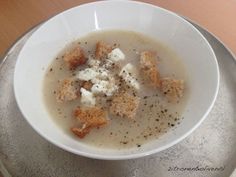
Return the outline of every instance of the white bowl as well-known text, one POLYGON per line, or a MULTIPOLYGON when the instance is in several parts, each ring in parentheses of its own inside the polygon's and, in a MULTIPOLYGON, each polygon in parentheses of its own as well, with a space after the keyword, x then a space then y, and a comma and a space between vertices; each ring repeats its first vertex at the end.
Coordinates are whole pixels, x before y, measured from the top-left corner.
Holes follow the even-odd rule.
POLYGON ((80 6, 70 9, 52 18, 39 27, 27 41, 20 53, 16 64, 14 76, 14 90, 17 103, 25 118, 34 129, 43 137, 57 146, 63 149, 76 154, 92 158, 113 160, 116 159, 129 159, 136 158, 152 154, 163 150, 179 142, 195 130, 206 117, 213 105, 217 95, 219 84, 219 71, 217 61, 213 51, 208 42, 196 28, 178 15, 158 7, 144 3, 129 1, 101 1, 80 6), (167 45, 178 54, 185 64, 189 73, 189 85, 191 92, 187 106, 183 115, 185 118, 176 130, 168 132, 159 139, 148 144, 139 149, 115 150, 100 149, 86 145, 66 134, 56 125, 45 108, 42 90, 45 70, 62 48, 71 41, 92 31, 104 29, 123 29, 137 31, 146 34, 157 39, 167 45))

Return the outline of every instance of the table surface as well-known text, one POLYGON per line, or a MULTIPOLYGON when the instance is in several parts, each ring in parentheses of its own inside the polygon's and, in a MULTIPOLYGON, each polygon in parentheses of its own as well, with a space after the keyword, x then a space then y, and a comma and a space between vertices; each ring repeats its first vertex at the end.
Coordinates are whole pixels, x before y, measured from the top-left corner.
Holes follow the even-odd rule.
MULTIPOLYGON (((3 56, 7 50, 14 42, 18 38, 28 30, 39 23, 66 9, 88 2, 91 2, 95 0, 36 0, 38 1, 32 0, 0 0, 0 26, 1 24, 0 33, 0 56, 3 56)), ((216 36, 222 41, 236 54, 236 20, 233 18, 236 17, 236 0, 213 0, 215 1, 207 0, 203 1, 189 0, 143 0, 145 2, 149 3, 168 9, 186 17, 192 20, 196 23, 202 26, 207 29, 216 36)))

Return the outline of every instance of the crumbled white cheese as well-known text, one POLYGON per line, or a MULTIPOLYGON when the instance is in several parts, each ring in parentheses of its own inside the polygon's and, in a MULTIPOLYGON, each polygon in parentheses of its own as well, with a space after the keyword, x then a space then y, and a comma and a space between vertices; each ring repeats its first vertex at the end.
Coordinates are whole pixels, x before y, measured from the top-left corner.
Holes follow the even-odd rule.
MULTIPOLYGON (((80 80, 87 81, 97 79, 107 80, 109 77, 109 71, 106 69, 102 67, 97 67, 99 68, 87 68, 78 72, 76 76, 76 78, 80 80)), ((92 82, 93 84, 93 81, 92 82)))
POLYGON ((113 60, 111 61, 117 62, 121 60, 124 60, 125 58, 125 54, 118 48, 116 48, 112 50, 108 55, 108 59, 113 60))
POLYGON ((118 91, 118 87, 115 83, 115 80, 109 70, 115 63, 115 61, 117 61, 121 59, 124 59, 124 56, 121 50, 119 49, 113 51, 110 55, 111 59, 106 59, 103 65, 101 66, 100 67, 101 61, 97 60, 96 60, 91 56, 90 55, 87 64, 88 64, 90 68, 87 68, 78 72, 76 76, 77 79, 85 81, 91 81, 93 85, 90 92, 86 90, 81 90, 82 96, 81 97, 81 102, 83 102, 87 104, 86 99, 87 98, 83 98, 83 94, 82 92, 86 92, 84 94, 91 95, 91 99, 93 95, 90 94, 104 94, 107 96, 112 96, 117 89, 118 91))
POLYGON ((92 92, 85 90, 87 89, 82 88, 80 89, 81 95, 81 103, 86 106, 94 106, 96 102, 96 100, 92 92))
POLYGON ((111 69, 115 64, 112 60, 106 59, 104 63, 103 67, 107 69, 111 69))
POLYGON ((104 94, 108 96, 112 96, 113 94, 118 88, 115 84, 114 81, 110 80, 112 81, 108 81, 100 80, 100 81, 93 85, 91 89, 92 93, 97 94, 104 94))
POLYGON ((137 73, 134 66, 131 64, 129 63, 125 65, 121 70, 119 74, 119 76, 121 76, 126 83, 128 85, 135 88, 135 89, 139 90, 140 88, 140 86, 137 80, 136 73, 137 73))
POLYGON ((98 74, 95 69, 91 68, 87 68, 83 70, 82 70, 77 73, 76 78, 80 79, 78 80, 88 81, 96 77, 98 74))
POLYGON ((95 59, 94 59, 90 54, 87 62, 89 66, 94 68, 98 68, 101 62, 100 61, 95 59))
POLYGON ((92 93, 97 94, 101 93, 105 93, 107 89, 106 86, 107 88, 108 81, 103 81, 101 80, 99 81, 95 84, 93 85, 91 89, 92 93))
POLYGON ((98 72, 97 78, 104 80, 108 79, 109 77, 109 71, 104 68, 101 67, 97 69, 97 74, 98 72))
POLYGON ((94 84, 99 83, 101 80, 102 79, 94 78, 91 80, 92 84, 94 84))

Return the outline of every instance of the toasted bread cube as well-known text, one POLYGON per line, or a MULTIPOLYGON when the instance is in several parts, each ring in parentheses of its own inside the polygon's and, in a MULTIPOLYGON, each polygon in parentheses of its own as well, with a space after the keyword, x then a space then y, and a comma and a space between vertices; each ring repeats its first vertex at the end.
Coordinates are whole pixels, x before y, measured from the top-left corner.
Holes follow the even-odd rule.
POLYGON ((82 124, 86 124, 87 128, 88 126, 95 127, 99 127, 108 123, 107 116, 107 114, 102 108, 98 107, 94 106, 96 107, 77 107, 75 111, 74 110, 74 115, 82 124))
POLYGON ((91 90, 92 86, 93 86, 92 82, 88 81, 83 81, 82 83, 82 87, 87 90, 91 90))
POLYGON ((79 107, 78 106, 74 113, 74 116, 82 123, 82 127, 81 128, 75 127, 71 128, 71 130, 74 134, 80 138, 84 138, 91 130, 91 129, 105 125, 108 123, 107 117, 107 113, 105 111, 98 107, 82 107, 84 108, 79 107))
POLYGON ((146 77, 149 82, 152 86, 154 86, 158 88, 160 87, 160 75, 156 67, 154 69, 154 67, 146 70, 144 70, 142 71, 144 75, 144 77, 146 77))
POLYGON ((173 102, 179 101, 180 98, 183 97, 184 87, 184 82, 183 80, 179 80, 170 78, 165 78, 161 79, 161 90, 164 95, 165 95, 168 100, 168 101, 173 102))
POLYGON ((157 68, 157 61, 156 57, 154 53, 149 51, 143 51, 145 52, 141 52, 140 59, 140 65, 141 71, 146 79, 148 80, 148 82, 157 87, 160 87, 160 76, 159 72, 157 68))
POLYGON ((74 134, 80 138, 84 138, 91 130, 91 129, 105 125, 108 123, 107 117, 107 113, 105 111, 98 107, 77 107, 74 113, 74 116, 79 120, 82 125, 82 127, 81 128, 75 127, 71 128, 71 130, 74 134))
POLYGON ((82 139, 83 138, 90 132, 91 128, 92 127, 87 127, 85 126, 81 128, 76 127, 72 127, 71 130, 75 135, 82 139))
POLYGON ((112 46, 109 46, 111 45, 104 43, 106 42, 99 41, 98 43, 97 41, 95 55, 96 59, 102 60, 103 59, 107 57, 108 53, 110 53, 112 50, 112 46))
POLYGON ((128 118, 130 119, 134 119, 139 105, 140 100, 139 97, 136 96, 136 97, 125 92, 121 92, 123 93, 117 94, 117 95, 113 97, 111 104, 110 111, 111 114, 119 116, 128 118))
POLYGON ((73 70, 77 68, 79 66, 86 63, 87 59, 86 58, 83 50, 78 46, 79 47, 77 47, 73 50, 65 54, 64 59, 64 61, 68 64, 69 68, 69 69, 73 70))
POLYGON ((158 66, 157 65, 157 62, 156 57, 154 52, 148 51, 143 51, 142 53, 141 51, 140 58, 140 65, 142 69, 148 68, 147 69, 154 67, 158 66))
POLYGON ((74 80, 70 78, 68 79, 63 80, 57 92, 56 97, 57 101, 62 103, 63 102, 74 100, 78 98, 79 97, 78 90, 79 90, 76 85, 74 80))

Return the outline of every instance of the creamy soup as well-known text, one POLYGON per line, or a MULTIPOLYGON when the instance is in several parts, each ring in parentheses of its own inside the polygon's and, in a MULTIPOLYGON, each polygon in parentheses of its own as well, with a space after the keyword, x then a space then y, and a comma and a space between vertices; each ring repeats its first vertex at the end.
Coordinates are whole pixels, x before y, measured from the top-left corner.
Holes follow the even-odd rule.
MULTIPOLYGON (((187 100, 189 94, 187 77, 184 65, 175 53, 170 49, 161 43, 142 34, 130 31, 111 30, 109 31, 94 32, 73 42, 68 46, 56 57, 48 68, 45 76, 43 93, 46 106, 52 118, 61 129, 74 138, 81 142, 98 147, 105 148, 121 149, 135 147, 142 148, 142 145, 158 138, 165 133, 172 130, 178 126, 183 118, 181 115, 184 110, 187 100), (84 52, 85 58, 93 57, 96 49, 96 42, 103 41, 112 46, 112 49, 118 48, 124 55, 125 59, 118 61, 119 68, 109 72, 114 72, 121 77, 119 74, 124 66, 129 63, 136 69, 135 79, 139 85, 138 88, 129 88, 133 85, 127 82, 127 86, 123 90, 129 92, 131 96, 138 97, 139 102, 134 117, 129 118, 110 113, 109 108, 113 98, 120 91, 119 83, 111 95, 99 94, 94 96, 97 105, 107 112, 107 118, 108 122, 104 125, 95 127, 89 130, 84 137, 78 137, 70 131, 72 127, 81 126, 79 120, 75 118, 74 111, 78 106, 83 107, 81 100, 82 94, 78 93, 78 98, 72 100, 60 101, 57 100, 58 89, 62 83, 63 79, 74 78, 80 82, 78 78, 78 73, 88 67, 88 61, 81 65, 71 70, 68 66, 64 59, 66 53, 70 52, 74 48, 79 45, 84 52), (158 86, 154 86, 148 82, 141 69, 140 62, 140 55, 142 51, 152 51, 156 56, 157 66, 160 78, 171 78, 184 81, 184 85, 183 96, 173 102, 166 98, 165 91, 162 91, 158 86)), ((77 92, 81 92, 80 87, 77 92)))

